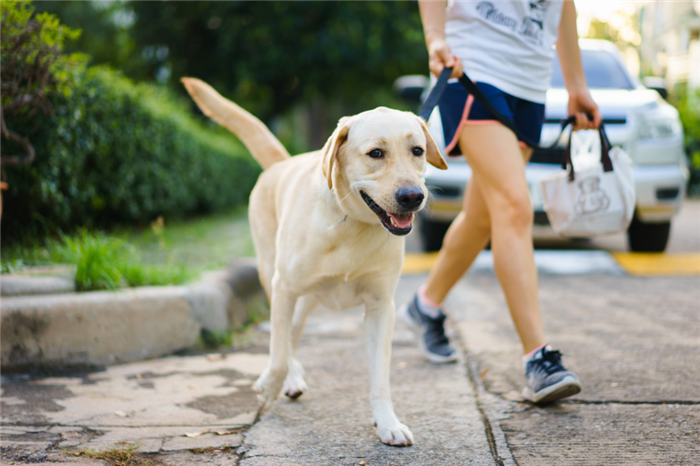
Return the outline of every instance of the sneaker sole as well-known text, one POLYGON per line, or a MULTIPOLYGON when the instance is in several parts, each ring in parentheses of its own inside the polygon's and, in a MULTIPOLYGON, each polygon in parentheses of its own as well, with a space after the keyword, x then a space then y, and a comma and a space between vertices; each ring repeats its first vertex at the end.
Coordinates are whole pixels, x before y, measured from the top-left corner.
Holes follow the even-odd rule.
POLYGON ((561 381, 536 393, 528 387, 523 388, 522 396, 534 404, 548 404, 578 394, 581 390, 581 383, 576 379, 570 376, 565 378, 561 381))
POLYGON ((421 336, 422 329, 410 316, 408 310, 408 304, 403 304, 398 310, 398 315, 401 321, 411 329, 416 336, 419 344, 419 347, 423 355, 430 361, 437 364, 442 364, 454 362, 458 360, 458 355, 456 351, 451 356, 443 356, 437 355, 428 351, 421 336))

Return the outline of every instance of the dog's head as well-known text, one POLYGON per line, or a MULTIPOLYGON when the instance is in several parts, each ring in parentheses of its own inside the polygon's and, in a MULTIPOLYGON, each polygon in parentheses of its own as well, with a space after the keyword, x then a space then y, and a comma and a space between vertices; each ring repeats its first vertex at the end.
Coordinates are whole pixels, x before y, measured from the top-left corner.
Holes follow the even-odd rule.
POLYGON ((368 222, 380 222, 390 233, 400 236, 408 234, 411 230, 415 213, 423 208, 427 202, 428 192, 423 180, 427 162, 440 169, 447 169, 446 163, 440 154, 422 119, 408 112, 403 112, 381 107, 374 110, 341 119, 337 128, 323 148, 323 169, 329 188, 335 190, 342 209, 354 218, 368 222))

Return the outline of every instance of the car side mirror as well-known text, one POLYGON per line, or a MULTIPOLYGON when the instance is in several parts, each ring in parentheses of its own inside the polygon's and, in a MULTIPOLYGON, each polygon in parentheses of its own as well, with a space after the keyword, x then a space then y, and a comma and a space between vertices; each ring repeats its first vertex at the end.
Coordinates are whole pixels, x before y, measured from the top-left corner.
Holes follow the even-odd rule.
POLYGON ((666 87, 665 79, 660 77, 645 77, 642 81, 645 87, 656 91, 660 94, 663 99, 668 100, 668 91, 666 87))
POLYGON ((393 89, 396 94, 408 103, 420 105, 422 102, 422 94, 430 86, 430 81, 428 77, 421 75, 408 75, 397 78, 393 85, 393 89))

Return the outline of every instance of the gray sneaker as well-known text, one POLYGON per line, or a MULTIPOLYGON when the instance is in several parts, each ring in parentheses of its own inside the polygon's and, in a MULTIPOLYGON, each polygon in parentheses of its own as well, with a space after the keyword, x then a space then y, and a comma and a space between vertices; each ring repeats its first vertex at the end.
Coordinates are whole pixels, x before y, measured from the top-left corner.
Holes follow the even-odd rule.
POLYGON ((426 315, 421 312, 418 305, 418 298, 417 294, 409 303, 405 304, 399 308, 398 314, 402 321, 412 329, 418 337, 420 348, 426 358, 435 363, 446 363, 456 361, 458 358, 457 352, 451 345, 445 333, 444 324, 446 317, 442 312, 435 318, 426 315))
POLYGON ((525 373, 528 385, 524 388, 522 395, 528 400, 536 404, 547 404, 575 395, 581 391, 581 385, 577 376, 572 372, 565 369, 562 363, 560 352, 546 346, 539 350, 527 363, 525 373))

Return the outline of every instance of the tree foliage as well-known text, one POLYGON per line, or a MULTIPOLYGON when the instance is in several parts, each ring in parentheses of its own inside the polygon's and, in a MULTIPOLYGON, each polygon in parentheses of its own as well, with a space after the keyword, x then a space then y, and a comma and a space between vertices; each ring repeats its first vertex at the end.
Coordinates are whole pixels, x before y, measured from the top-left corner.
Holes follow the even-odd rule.
MULTIPOLYGON (((69 231, 81 226, 89 228, 109 228, 121 224, 146 224, 161 215, 170 218, 223 210, 246 202, 260 169, 230 133, 209 131, 189 115, 188 103, 183 99, 174 98, 168 89, 145 83, 137 85, 105 67, 92 67, 71 79, 72 90, 69 97, 54 91, 49 97, 54 110, 49 116, 39 112, 33 120, 21 115, 16 118, 16 126, 36 142, 37 158, 33 164, 8 166, 9 189, 4 194, 4 211, 1 225, 3 241, 16 241, 28 236, 51 235, 60 230, 69 231)), ((8 147, 2 145, 3 158, 8 147)))
POLYGON ((34 16, 34 9, 28 1, 3 1, 0 6, 2 36, 0 77, 2 94, 0 117, 3 137, 19 145, 26 153, 22 156, 6 156, 2 158, 2 165, 21 163, 31 163, 35 158, 34 148, 27 138, 9 129, 6 120, 23 114, 31 118, 38 110, 48 115, 52 109, 47 95, 54 90, 68 95, 69 91, 67 84, 68 75, 84 59, 79 54, 61 55, 65 40, 75 39, 80 35, 80 31, 61 25, 58 18, 54 15, 44 12, 34 16))
POLYGON ((94 32, 95 41, 82 50, 121 69, 133 79, 166 81, 180 92, 178 80, 184 75, 200 77, 265 120, 284 112, 299 102, 308 101, 317 96, 355 102, 366 96, 368 91, 380 87, 388 88, 399 75, 426 72, 427 59, 416 2, 283 2, 229 2, 199 1, 195 2, 113 2, 109 9, 82 2, 53 2, 40 8, 53 8, 69 25, 84 27, 88 17, 94 16, 93 24, 105 24, 103 28, 94 32), (128 40, 120 36, 128 28, 128 40))

